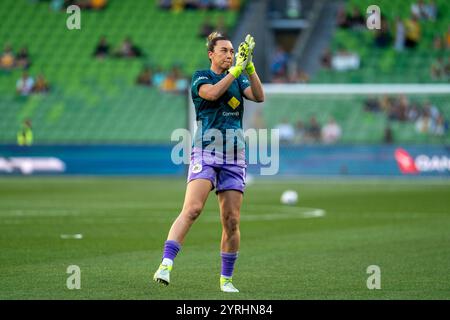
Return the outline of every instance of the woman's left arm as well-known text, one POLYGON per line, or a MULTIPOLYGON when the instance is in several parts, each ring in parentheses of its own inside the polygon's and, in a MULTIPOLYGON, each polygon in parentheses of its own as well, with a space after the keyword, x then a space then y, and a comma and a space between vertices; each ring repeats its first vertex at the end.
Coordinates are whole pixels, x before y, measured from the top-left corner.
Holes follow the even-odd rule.
POLYGON ((244 96, 249 100, 257 102, 263 102, 265 97, 263 89, 262 84, 256 72, 253 72, 252 74, 248 76, 250 81, 250 86, 245 89, 244 92, 244 96))

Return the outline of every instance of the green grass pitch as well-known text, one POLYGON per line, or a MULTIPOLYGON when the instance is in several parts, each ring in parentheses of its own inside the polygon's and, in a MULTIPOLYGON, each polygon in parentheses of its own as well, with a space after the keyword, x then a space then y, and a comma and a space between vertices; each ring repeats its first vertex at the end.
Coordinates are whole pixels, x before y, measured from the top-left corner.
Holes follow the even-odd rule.
POLYGON ((203 213, 191 230, 175 263, 170 286, 163 287, 150 280, 160 262, 163 244, 172 221, 181 208, 185 187, 184 179, 122 178, 0 178, 0 299, 263 299, 450 299, 450 181, 395 181, 383 180, 323 181, 317 180, 257 181, 247 189, 241 216, 241 247, 233 282, 242 291, 238 294, 224 294, 219 291, 220 258, 219 254, 220 228, 216 197, 212 192, 203 213), (68 265, 78 265, 81 270, 81 290, 69 290, 66 286, 68 265), (381 290, 369 290, 366 285, 369 265, 378 265, 381 270, 381 290), (282 206, 278 199, 286 188, 299 191, 299 203, 293 207, 282 206), (64 234, 83 234, 83 239, 61 239, 64 234))

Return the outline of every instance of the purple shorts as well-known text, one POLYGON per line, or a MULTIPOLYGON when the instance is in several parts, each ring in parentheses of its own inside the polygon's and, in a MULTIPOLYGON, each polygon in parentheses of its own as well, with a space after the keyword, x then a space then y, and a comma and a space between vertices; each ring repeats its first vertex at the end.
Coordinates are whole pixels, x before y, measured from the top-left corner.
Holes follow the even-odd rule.
POLYGON ((206 179, 212 182, 212 191, 215 187, 217 193, 228 190, 236 190, 244 193, 246 172, 246 166, 236 164, 218 163, 212 163, 212 161, 206 161, 200 157, 194 156, 192 154, 189 170, 187 182, 197 179, 206 179))

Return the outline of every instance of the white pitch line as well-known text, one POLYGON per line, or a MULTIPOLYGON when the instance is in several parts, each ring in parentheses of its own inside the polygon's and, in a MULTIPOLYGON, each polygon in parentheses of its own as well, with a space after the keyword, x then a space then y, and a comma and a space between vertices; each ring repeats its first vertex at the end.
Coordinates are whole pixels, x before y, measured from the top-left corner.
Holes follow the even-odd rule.
POLYGON ((75 240, 83 239, 83 235, 81 234, 61 234, 60 237, 62 239, 77 239, 75 240))
MULTIPOLYGON (((0 223, 7 224, 13 224, 30 223, 22 218, 55 217, 64 217, 71 216, 81 223, 125 223, 137 220, 147 222, 158 222, 162 223, 175 220, 175 216, 168 216, 162 213, 151 215, 110 215, 105 211, 95 213, 95 210, 89 210, 85 213, 79 210, 53 209, 49 210, 42 209, 40 210, 13 210, 9 211, 9 215, 3 215, 3 217, 16 218, 20 219, 5 219, 0 223)), ((299 219, 320 218, 326 215, 325 209, 311 208, 281 205, 276 206, 254 205, 246 205, 241 210, 241 221, 270 221, 290 219, 299 219), (248 212, 259 212, 259 214, 248 214, 248 212)), ((199 222, 215 222, 219 221, 218 209, 217 216, 212 216, 200 217, 199 222)), ((61 235, 62 238, 70 238, 71 235, 61 235)), ((149 212, 153 210, 158 207, 149 208, 149 212)))
MULTIPOLYGON (((240 221, 269 221, 291 219, 298 219, 319 218, 324 217, 326 214, 325 210, 312 208, 308 208, 292 207, 292 209, 307 209, 306 211, 285 213, 274 213, 251 215, 246 215, 245 212, 241 214, 240 221)), ((218 221, 218 218, 212 217, 208 217, 202 220, 205 222, 214 222, 218 221)))

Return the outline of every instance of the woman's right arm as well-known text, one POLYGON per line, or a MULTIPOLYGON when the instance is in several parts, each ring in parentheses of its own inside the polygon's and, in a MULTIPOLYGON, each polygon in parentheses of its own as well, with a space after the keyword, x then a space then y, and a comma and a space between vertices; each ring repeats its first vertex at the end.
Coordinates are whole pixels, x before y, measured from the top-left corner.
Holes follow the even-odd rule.
POLYGON ((199 91, 199 96, 204 99, 210 101, 215 101, 217 100, 225 93, 236 78, 230 73, 217 83, 213 85, 211 84, 204 84, 200 86, 199 91))

